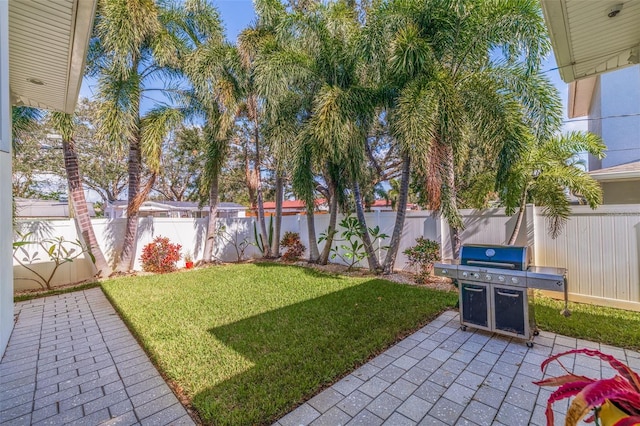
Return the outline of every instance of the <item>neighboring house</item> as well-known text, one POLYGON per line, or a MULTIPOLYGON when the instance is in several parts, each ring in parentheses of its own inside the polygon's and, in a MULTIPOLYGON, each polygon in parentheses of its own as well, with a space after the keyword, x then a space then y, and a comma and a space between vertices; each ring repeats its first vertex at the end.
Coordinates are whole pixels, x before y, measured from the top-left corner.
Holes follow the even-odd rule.
POLYGON ((602 183, 605 204, 640 203, 640 102, 640 68, 636 64, 640 64, 640 4, 632 1, 624 2, 583 1, 575 0, 541 0, 544 16, 550 35, 559 73, 564 81, 569 83, 569 118, 588 117, 588 130, 602 137, 608 148, 604 159, 589 158, 588 169, 594 178, 602 183))
POLYGON ((599 181, 603 189, 604 204, 635 204, 640 203, 640 161, 631 162, 631 163, 595 170, 590 173, 593 178, 599 181))
MULTIPOLYGON (((392 204, 389 200, 380 199, 376 200, 369 206, 371 211, 393 211, 392 204)), ((418 210, 418 206, 415 204, 407 203, 406 211, 418 210)))
POLYGON ((11 136, 11 105, 23 105, 70 113, 74 112, 85 66, 85 60, 96 8, 96 0, 38 1, 0 0, 0 239, 3 243, 0 253, 0 357, 4 351, 14 323, 13 288, 13 262, 10 243, 13 239, 12 216, 11 136))
POLYGON ((640 66, 636 65, 627 68, 570 83, 569 92, 569 107, 568 114, 570 118, 588 116, 588 131, 601 136, 607 146, 606 157, 601 160, 590 155, 588 162, 588 169, 592 177, 600 182, 603 190, 604 204, 617 204, 640 203, 640 66))
MULTIPOLYGON (((283 200, 282 213, 284 216, 289 215, 302 214, 306 214, 306 205, 304 201, 300 200, 283 200)), ((325 199, 315 199, 315 211, 320 213, 329 211, 328 205, 325 199)), ((276 205, 275 201, 263 202, 264 211, 266 216, 270 216, 275 215, 275 211, 276 205)), ((256 214, 255 209, 251 213, 254 217, 256 214)))
MULTIPOLYGON (((202 218, 208 216, 208 206, 199 207, 198 203, 192 202, 162 201, 145 201, 141 206, 139 210, 139 216, 144 217, 150 216, 155 217, 192 218, 202 218)), ((224 218, 237 218, 246 216, 247 207, 237 203, 225 202, 218 203, 218 213, 217 217, 224 218)), ((117 201, 107 205, 105 209, 105 217, 112 219, 126 217, 127 201, 117 201)))
MULTIPOLYGON (((68 201, 44 200, 34 199, 15 198, 15 217, 18 219, 60 219, 71 217, 71 214, 68 201)), ((87 206, 89 214, 92 218, 96 216, 93 203, 87 202, 87 206)))

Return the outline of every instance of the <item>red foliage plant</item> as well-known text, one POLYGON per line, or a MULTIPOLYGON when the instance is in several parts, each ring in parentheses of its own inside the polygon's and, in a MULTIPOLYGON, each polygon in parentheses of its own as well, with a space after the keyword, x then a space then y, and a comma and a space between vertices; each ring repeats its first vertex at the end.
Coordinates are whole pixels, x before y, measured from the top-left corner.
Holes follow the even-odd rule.
POLYGON ((286 232, 283 236, 280 244, 284 247, 287 248, 286 252, 282 255, 282 259, 286 261, 294 261, 299 259, 303 254, 306 248, 300 241, 300 237, 298 233, 292 232, 286 232))
POLYGON ((552 407, 554 402, 570 397, 574 398, 566 414, 565 425, 575 425, 581 420, 592 410, 596 409, 595 414, 585 421, 591 421, 598 416, 598 409, 607 402, 611 403, 630 416, 617 421, 614 426, 628 426, 640 424, 640 376, 624 364, 612 356, 591 349, 576 349, 551 356, 540 365, 543 371, 549 363, 556 360, 567 374, 561 376, 544 379, 534 383, 541 386, 560 386, 550 396, 547 403, 546 416, 548 425, 554 425, 554 419, 552 407), (557 359, 569 354, 582 354, 600 359, 607 362, 619 373, 611 378, 599 380, 573 374, 557 359))
POLYGON ((176 270, 176 263, 181 257, 180 253, 181 245, 177 244, 172 244, 167 237, 157 236, 152 243, 147 244, 143 249, 140 259, 144 271, 156 273, 166 273, 176 270))

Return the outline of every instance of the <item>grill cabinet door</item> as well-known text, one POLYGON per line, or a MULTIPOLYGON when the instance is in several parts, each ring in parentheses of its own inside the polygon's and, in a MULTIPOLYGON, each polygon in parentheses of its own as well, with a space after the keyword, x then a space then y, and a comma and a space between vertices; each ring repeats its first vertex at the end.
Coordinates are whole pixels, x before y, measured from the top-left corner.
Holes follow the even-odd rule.
POLYGON ((495 322, 494 326, 496 330, 499 330, 516 335, 527 336, 528 334, 525 329, 527 322, 525 316, 528 303, 526 289, 522 288, 512 288, 493 286, 493 295, 495 322))
POLYGON ((491 328, 489 316, 489 286, 481 284, 461 283, 460 300, 461 321, 463 324, 470 325, 487 329, 491 328))

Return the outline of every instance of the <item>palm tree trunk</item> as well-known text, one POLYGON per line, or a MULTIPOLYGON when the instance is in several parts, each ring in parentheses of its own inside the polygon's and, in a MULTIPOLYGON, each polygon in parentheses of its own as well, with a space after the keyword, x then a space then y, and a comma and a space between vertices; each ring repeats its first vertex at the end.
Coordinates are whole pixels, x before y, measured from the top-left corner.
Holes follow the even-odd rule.
POLYGON ((308 204, 307 209, 307 222, 309 245, 309 263, 317 263, 319 258, 319 252, 318 248, 315 228, 314 211, 314 205, 309 206, 308 204))
POLYGON ((111 269, 101 249, 98 244, 89 214, 79 171, 78 157, 75 148, 75 142, 73 139, 63 140, 64 161, 67 179, 72 206, 75 213, 74 217, 77 226, 88 249, 95 259, 95 265, 97 269, 97 276, 107 276, 111 273, 111 269))
POLYGON ((408 153, 403 153, 403 159, 401 179, 397 205, 396 218, 390 244, 383 266, 383 273, 388 274, 392 273, 400 243, 401 236, 405 221, 409 187, 410 173, 410 158, 408 153))
POLYGON ((274 236, 271 249, 272 251, 272 256, 276 257, 276 258, 280 257, 280 243, 281 235, 282 213, 282 209, 284 194, 284 177, 281 172, 278 171, 276 175, 276 183, 275 193, 276 198, 275 203, 275 213, 274 236))
POLYGON ((216 244, 217 226, 218 200, 219 196, 219 177, 217 174, 211 179, 209 195, 209 214, 207 224, 206 240, 204 245, 203 262, 208 263, 213 262, 213 256, 214 248, 216 244))
POLYGON ((460 232, 463 228, 463 223, 457 207, 457 192, 455 184, 455 176, 453 147, 450 145, 445 145, 444 158, 443 158, 445 173, 446 190, 448 213, 445 215, 450 227, 450 238, 453 256, 454 260, 458 258, 461 246, 461 241, 460 232))
POLYGON ((129 144, 128 173, 128 205, 125 231, 122 248, 116 270, 119 272, 128 272, 132 269, 135 253, 135 246, 137 234, 139 205, 136 202, 138 197, 141 169, 141 161, 140 140, 138 135, 134 135, 129 144))
POLYGON ((319 259, 318 263, 325 266, 328 262, 329 257, 334 238, 336 226, 338 205, 338 199, 334 182, 330 180, 328 181, 330 200, 329 199, 330 217, 327 232, 327 238, 325 242, 325 245, 319 259))
POLYGON ((526 202, 526 196, 528 191, 528 187, 525 187, 521 200, 517 218, 515 227, 513 231, 507 244, 510 245, 514 245, 518 235, 522 224, 525 212, 526 202))
POLYGON ((268 258, 272 257, 271 252, 271 248, 266 227, 264 211, 264 204, 262 188, 261 163, 258 120, 257 113, 257 101, 254 94, 250 103, 253 110, 254 126, 254 139, 256 154, 255 164, 256 184, 257 209, 258 221, 263 244, 263 257, 268 258))
POLYGON ((246 184, 248 189, 249 203, 252 209, 257 209, 257 205, 255 191, 255 178, 252 170, 250 164, 249 152, 248 147, 249 142, 247 141, 244 145, 244 158, 245 178, 246 184))
POLYGON ((358 220, 363 228, 362 241, 366 251, 370 271, 375 273, 380 271, 380 265, 369 234, 365 216, 360 187, 358 182, 354 182, 354 193, 356 213, 358 220))

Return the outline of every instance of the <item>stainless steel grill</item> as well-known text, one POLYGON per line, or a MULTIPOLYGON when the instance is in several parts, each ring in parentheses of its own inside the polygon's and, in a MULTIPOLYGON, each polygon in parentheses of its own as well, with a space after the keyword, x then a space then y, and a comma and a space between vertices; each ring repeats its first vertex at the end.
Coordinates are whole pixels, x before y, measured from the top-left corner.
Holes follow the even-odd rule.
POLYGON ((465 329, 469 326, 528 340, 526 345, 533 346, 533 336, 537 334, 533 301, 533 289, 538 289, 564 292, 566 302, 568 288, 566 277, 566 269, 561 268, 536 266, 530 265, 529 248, 520 246, 484 245, 463 245, 460 252, 460 259, 456 261, 450 260, 434 263, 435 275, 451 278, 458 281, 461 329, 465 329))

